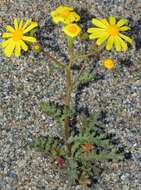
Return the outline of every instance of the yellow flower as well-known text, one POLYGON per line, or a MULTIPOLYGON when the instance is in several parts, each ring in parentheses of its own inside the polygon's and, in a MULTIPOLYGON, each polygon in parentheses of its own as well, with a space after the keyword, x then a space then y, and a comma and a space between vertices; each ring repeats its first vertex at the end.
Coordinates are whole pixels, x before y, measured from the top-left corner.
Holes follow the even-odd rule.
POLYGON ((38 53, 41 52, 42 48, 40 44, 39 43, 35 43, 32 45, 32 49, 33 51, 38 53))
POLYGON ((79 35, 81 31, 81 29, 78 25, 73 23, 74 24, 70 24, 63 27, 62 31, 67 35, 73 38, 79 35))
POLYGON ((132 39, 129 37, 121 33, 124 31, 126 31, 130 29, 128 26, 123 26, 127 21, 128 20, 124 19, 119 20, 116 24, 116 18, 112 16, 110 16, 108 20, 104 18, 105 19, 92 19, 92 23, 97 27, 87 29, 89 34, 90 32, 89 38, 92 39, 97 39, 96 44, 99 45, 100 45, 105 42, 107 51, 108 50, 111 50, 114 45, 116 49, 116 51, 120 52, 121 50, 126 51, 127 51, 128 47, 126 42, 131 43, 132 43, 132 39))
POLYGON ((66 6, 58 6, 60 7, 56 8, 57 9, 53 11, 52 10, 51 15, 53 19, 54 23, 59 24, 57 23, 69 24, 73 22, 76 22, 80 20, 80 16, 75 12, 74 12, 73 8, 66 6))
POLYGON ((24 42, 36 42, 36 38, 29 36, 24 35, 34 28, 38 26, 39 25, 35 22, 32 22, 31 19, 28 19, 23 25, 23 18, 18 24, 18 20, 16 19, 14 19, 14 27, 13 27, 9 25, 6 26, 6 30, 9 32, 4 32, 2 36, 2 37, 4 40, 1 45, 4 50, 4 54, 8 57, 12 56, 12 55, 15 51, 15 56, 18 57, 21 55, 21 50, 27 51, 28 49, 28 47, 26 43, 24 42))
POLYGON ((108 58, 109 59, 105 59, 103 62, 103 64, 105 67, 106 68, 110 70, 110 69, 114 68, 115 64, 113 60, 108 58))

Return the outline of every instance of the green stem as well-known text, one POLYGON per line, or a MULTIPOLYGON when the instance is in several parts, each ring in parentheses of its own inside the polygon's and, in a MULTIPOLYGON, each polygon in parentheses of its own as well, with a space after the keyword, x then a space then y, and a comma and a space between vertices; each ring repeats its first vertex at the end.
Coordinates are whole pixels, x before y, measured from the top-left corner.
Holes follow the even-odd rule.
POLYGON ((71 70, 69 66, 67 66, 66 71, 66 91, 65 106, 65 110, 66 114, 65 112, 64 127, 64 137, 65 143, 67 147, 67 151, 69 158, 71 155, 71 146, 72 145, 68 144, 68 141, 70 134, 69 126, 70 122, 70 118, 68 114, 68 112, 70 109, 71 98, 72 86, 71 74, 71 70))
POLYGON ((91 56, 95 56, 96 52, 89 52, 89 53, 82 55, 78 55, 72 59, 74 60, 72 61, 76 61, 78 59, 82 59, 82 61, 83 61, 89 57, 91 56))
POLYGON ((79 82, 80 77, 86 66, 84 65, 83 65, 80 70, 76 78, 76 80, 75 78, 73 85, 74 83, 74 87, 76 87, 79 82))
MULTIPOLYGON (((71 103, 71 96, 73 87, 71 86, 73 85, 72 82, 72 73, 71 68, 72 64, 73 48, 73 39, 68 38, 67 40, 68 44, 68 49, 69 59, 69 63, 66 67, 66 89, 65 106, 65 110, 66 110, 70 111, 71 103)), ((69 157, 71 157, 71 144, 68 143, 68 140, 70 136, 70 131, 69 127, 70 123, 70 117, 67 112, 66 114, 65 112, 64 127, 64 139, 67 149, 68 158, 69 157)))

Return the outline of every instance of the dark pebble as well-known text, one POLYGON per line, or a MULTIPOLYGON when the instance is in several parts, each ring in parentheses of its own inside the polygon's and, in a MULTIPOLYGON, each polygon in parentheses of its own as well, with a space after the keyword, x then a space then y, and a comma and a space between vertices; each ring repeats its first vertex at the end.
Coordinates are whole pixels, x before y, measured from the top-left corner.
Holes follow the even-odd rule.
POLYGON ((132 157, 132 153, 130 152, 125 152, 124 155, 125 159, 131 159, 132 157))
POLYGON ((141 48, 141 35, 136 38, 135 39, 135 43, 137 51, 141 48))

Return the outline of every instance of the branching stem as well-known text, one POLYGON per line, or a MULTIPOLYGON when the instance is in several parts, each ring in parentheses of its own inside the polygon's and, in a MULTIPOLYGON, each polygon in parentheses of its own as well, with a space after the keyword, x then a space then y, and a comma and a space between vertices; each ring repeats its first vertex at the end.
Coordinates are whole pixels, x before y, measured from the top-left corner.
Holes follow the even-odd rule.
POLYGON ((65 65, 59 61, 54 57, 47 52, 43 51, 43 53, 46 57, 54 62, 54 63, 63 68, 65 68, 65 65))

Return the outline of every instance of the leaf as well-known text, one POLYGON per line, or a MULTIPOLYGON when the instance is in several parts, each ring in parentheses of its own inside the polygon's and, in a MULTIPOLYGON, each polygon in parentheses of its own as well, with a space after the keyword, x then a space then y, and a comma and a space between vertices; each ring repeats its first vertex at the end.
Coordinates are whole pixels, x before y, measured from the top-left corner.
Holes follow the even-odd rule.
POLYGON ((52 63, 48 65, 49 67, 49 72, 52 73, 54 72, 54 70, 60 69, 60 66, 54 63, 52 63))
POLYGON ((78 173, 79 171, 77 162, 73 159, 75 158, 68 158, 67 161, 67 166, 66 171, 69 179, 69 183, 72 185, 76 183, 76 180, 78 180, 78 173))
POLYGON ((41 102, 40 105, 40 109, 44 112, 48 114, 50 116, 62 126, 63 124, 63 115, 62 111, 58 108, 57 109, 56 105, 46 102, 41 102))
POLYGON ((83 73, 80 75, 79 82, 79 86, 80 84, 83 85, 90 82, 95 79, 95 76, 93 74, 89 73, 83 73))
POLYGON ((83 159, 86 161, 102 161, 112 159, 119 160, 123 158, 124 157, 120 155, 113 151, 111 152, 107 153, 109 152, 101 152, 98 154, 92 153, 94 154, 84 155, 83 159))

